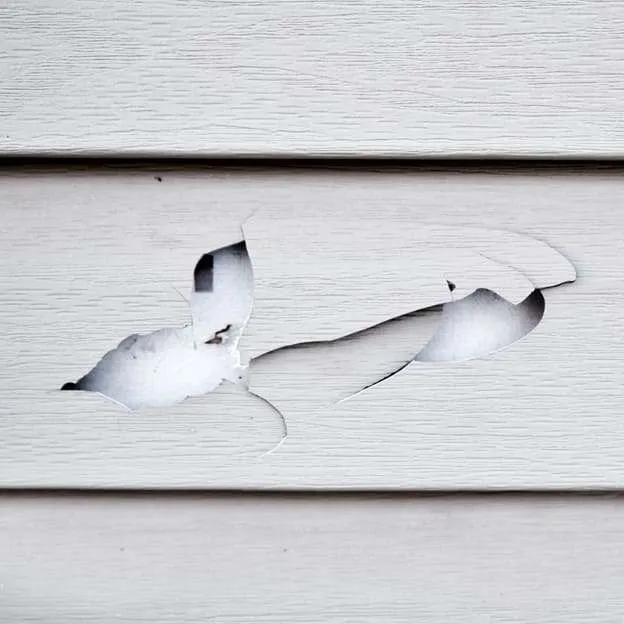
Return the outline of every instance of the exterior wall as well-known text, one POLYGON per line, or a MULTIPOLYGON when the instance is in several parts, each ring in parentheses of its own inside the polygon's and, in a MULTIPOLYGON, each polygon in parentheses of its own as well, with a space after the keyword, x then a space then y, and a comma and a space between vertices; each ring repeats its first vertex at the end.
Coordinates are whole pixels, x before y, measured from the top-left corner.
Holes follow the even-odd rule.
MULTIPOLYGON (((618 159, 624 154, 622 80, 624 5, 617 0, 482 3, 393 1, 10 0, 0 8, 0 623, 617 623, 624 621, 622 512, 622 167, 557 165, 557 159, 618 159), (268 407, 236 391, 195 398, 170 408, 127 412, 96 394, 59 392, 61 384, 78 378, 125 336, 188 323, 190 309, 176 291, 188 292, 194 264, 203 253, 241 240, 242 226, 253 213, 265 226, 255 231, 255 261, 276 271, 282 261, 270 251, 307 233, 338 252, 331 262, 295 260, 287 265, 296 274, 331 275, 336 265, 357 267, 343 301, 373 301, 362 278, 370 272, 357 244, 382 248, 429 227, 472 227, 526 234, 565 256, 577 270, 576 282, 545 290, 546 316, 533 332, 506 349, 466 363, 404 371, 371 390, 337 405, 344 389, 355 390, 422 343, 423 327, 405 320, 371 331, 339 348, 292 351, 286 360, 268 358, 255 373, 254 388, 269 397, 288 418, 288 438, 271 452, 283 426, 268 407), (147 165, 138 161, 124 168, 81 160, 88 157, 283 158, 281 167, 147 165), (526 167, 433 164, 426 159, 527 158, 526 167), (377 157, 377 165, 333 161, 309 170, 289 162, 292 157, 377 157), (52 158, 37 169, 16 157, 52 158), (358 231, 354 246, 342 245, 345 232, 358 231), (418 167, 390 159, 422 159, 418 167)), ((273 311, 287 301, 305 336, 314 338, 318 314, 287 282, 278 296, 257 296, 256 318, 275 318, 280 331, 254 324, 254 344, 267 344, 284 336, 287 316, 273 311)), ((384 305, 403 306, 402 262, 390 255, 384 305)), ((371 305, 322 328, 343 335, 350 324, 370 326, 379 310, 371 305)), ((552 271, 551 257, 508 246, 522 266, 552 271)), ((451 236, 441 265, 460 258, 451 236)), ((327 302, 327 289, 316 284, 307 293, 327 302)), ((458 288, 475 273, 459 271, 458 288)))

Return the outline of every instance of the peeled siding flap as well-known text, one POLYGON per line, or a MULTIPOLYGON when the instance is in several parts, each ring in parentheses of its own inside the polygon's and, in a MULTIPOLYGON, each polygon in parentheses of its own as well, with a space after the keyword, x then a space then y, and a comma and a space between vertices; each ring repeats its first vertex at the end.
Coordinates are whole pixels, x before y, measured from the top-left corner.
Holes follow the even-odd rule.
POLYGON ((402 315, 466 296, 479 288, 488 288, 515 304, 521 302, 535 289, 552 286, 575 279, 575 270, 566 258, 544 243, 529 237, 502 231, 423 224, 416 221, 405 223, 393 220, 302 215, 284 220, 260 211, 243 224, 243 228, 254 270, 254 306, 252 315, 242 339, 242 350, 253 357, 280 347, 301 342, 333 340, 402 315), (449 291, 448 280, 454 284, 453 292, 449 291))

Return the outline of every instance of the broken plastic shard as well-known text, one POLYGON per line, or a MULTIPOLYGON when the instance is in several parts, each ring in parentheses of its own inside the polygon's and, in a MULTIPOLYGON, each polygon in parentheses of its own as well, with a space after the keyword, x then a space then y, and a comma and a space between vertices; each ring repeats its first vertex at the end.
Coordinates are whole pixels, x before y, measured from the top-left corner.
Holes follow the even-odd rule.
POLYGON ((292 345, 256 358, 250 364, 251 390, 268 399, 284 414, 328 407, 366 385, 372 384, 411 360, 418 351, 427 343, 439 324, 442 309, 438 306, 400 317, 334 341, 292 345))

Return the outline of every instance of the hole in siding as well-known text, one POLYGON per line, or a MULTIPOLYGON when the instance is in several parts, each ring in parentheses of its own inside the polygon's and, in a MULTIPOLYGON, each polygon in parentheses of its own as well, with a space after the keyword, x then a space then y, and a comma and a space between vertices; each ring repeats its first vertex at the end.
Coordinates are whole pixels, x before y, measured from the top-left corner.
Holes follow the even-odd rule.
POLYGON ((271 408, 282 425, 282 439, 270 452, 278 447, 287 437, 286 421, 280 411, 267 400, 251 391, 248 385, 248 365, 242 365, 238 346, 242 332, 250 316, 253 300, 253 273, 245 242, 240 242, 203 255, 196 265, 193 274, 193 288, 189 302, 191 323, 182 328, 166 328, 144 335, 134 334, 121 341, 117 347, 104 355, 94 368, 76 382, 66 382, 61 389, 96 392, 131 410, 147 407, 168 406, 181 402, 187 398, 211 393, 226 381, 243 387, 248 394, 271 408))
MULTIPOLYGON (((431 363, 436 362, 452 363, 483 357, 509 346, 527 335, 540 323, 545 311, 545 300, 540 290, 536 289, 524 300, 518 304, 513 304, 492 291, 485 289, 479 289, 464 298, 441 305, 441 316, 433 334, 422 349, 413 357, 405 361, 396 369, 338 402, 346 400, 371 388, 396 375, 413 362, 431 363)), ((448 287, 452 293, 455 288, 455 284, 447 280, 448 287)))
MULTIPOLYGON (((241 385, 252 396, 273 408, 283 427, 282 442, 287 436, 286 421, 282 413, 267 399, 251 390, 248 381, 248 366, 241 363, 239 342, 251 315, 254 288, 252 267, 246 244, 242 241, 202 255, 193 269, 193 286, 189 301, 191 322, 182 328, 166 328, 144 335, 134 334, 121 341, 118 346, 105 354, 95 367, 77 381, 65 383, 61 389, 97 392, 130 409, 172 405, 192 396, 208 394, 225 382, 241 385)), ((362 387, 367 377, 354 379, 357 394, 393 376, 413 362, 454 362, 486 356, 519 340, 535 328, 544 316, 545 302, 540 290, 536 289, 520 303, 513 304, 491 290, 481 288, 462 298, 452 299, 459 292, 467 292, 461 281, 446 280, 444 288, 450 293, 451 301, 398 318, 390 319, 360 332, 323 343, 326 355, 333 355, 336 350, 357 341, 368 342, 372 331, 380 339, 384 331, 401 324, 423 340, 411 343, 414 350, 404 348, 411 337, 403 333, 395 344, 402 340, 401 350, 388 357, 392 344, 383 345, 384 357, 369 378, 378 380, 362 387), (432 312, 442 310, 437 326, 418 325, 417 332, 415 322, 430 320, 432 312)), ((264 355, 279 359, 291 347, 306 347, 300 342, 264 355)), ((330 374, 323 358, 316 358, 313 366, 320 366, 322 374, 330 374)), ((284 375, 267 376, 270 385, 283 383, 284 375)), ((367 355, 365 350, 355 357, 355 369, 367 355)))
MULTIPOLYGON (((225 381, 247 386, 249 368, 241 364, 238 343, 251 311, 253 295, 253 280, 250 261, 244 242, 202 255, 194 270, 194 286, 190 301, 192 323, 182 328, 166 328, 144 335, 134 334, 122 340, 116 348, 106 353, 94 368, 76 382, 66 382, 61 389, 98 392, 130 409, 152 406, 172 405, 189 397, 209 393, 225 381)), ((545 302, 542 293, 536 289, 521 303, 514 305, 490 290, 480 288, 469 296, 443 304, 441 318, 432 336, 418 353, 381 379, 364 387, 369 388, 401 371, 411 362, 455 362, 482 357, 506 347, 525 336, 538 325, 544 314, 545 302)), ((385 323, 324 344, 336 347, 395 323, 401 319, 390 319, 385 323)), ((275 358, 288 349, 310 346, 302 343, 265 354, 275 358)), ((455 290, 455 283, 446 280, 450 291, 455 290)), ((423 310, 404 317, 409 317, 427 310, 423 310)))
POLYGON ((194 288, 195 292, 212 292, 213 288, 214 260, 214 254, 204 254, 196 265, 194 272, 194 288))
POLYGON ((545 309, 545 301, 541 292, 536 289, 524 300, 516 306, 488 289, 478 289, 472 294, 459 300, 443 304, 441 320, 436 331, 430 340, 414 359, 423 362, 457 362, 485 356, 511 345, 531 332, 539 323, 543 317, 545 309))
POLYGON ((247 377, 246 367, 241 364, 238 348, 238 341, 251 311, 253 292, 253 280, 250 260, 244 243, 238 243, 203 255, 195 266, 193 277, 193 289, 189 301, 191 323, 181 328, 166 328, 144 335, 134 334, 122 340, 116 348, 106 353, 93 369, 77 381, 64 383, 61 390, 80 390, 97 392, 131 409, 152 406, 165 406, 179 402, 188 397, 209 393, 225 381, 245 385, 247 377))

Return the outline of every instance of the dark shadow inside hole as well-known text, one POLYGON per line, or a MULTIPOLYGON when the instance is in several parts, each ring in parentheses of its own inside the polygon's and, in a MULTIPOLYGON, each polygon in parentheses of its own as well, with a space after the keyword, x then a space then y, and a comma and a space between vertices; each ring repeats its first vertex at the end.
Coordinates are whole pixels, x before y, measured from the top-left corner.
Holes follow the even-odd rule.
POLYGON ((248 256, 245 241, 226 246, 212 251, 202 256, 197 263, 194 269, 194 288, 195 292, 213 292, 220 286, 215 282, 220 279, 219 273, 227 263, 237 262, 242 263, 248 262, 248 256))
POLYGON ((194 269, 194 288, 196 292, 212 292, 214 287, 214 258, 213 254, 204 254, 200 259, 194 269))

